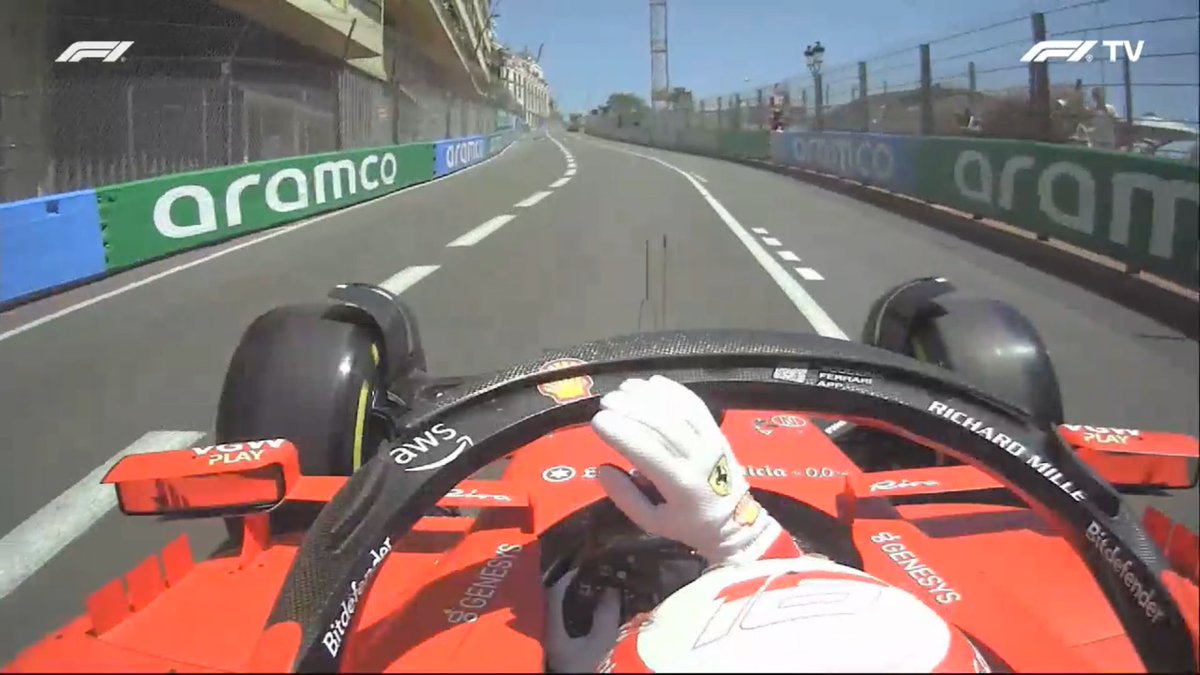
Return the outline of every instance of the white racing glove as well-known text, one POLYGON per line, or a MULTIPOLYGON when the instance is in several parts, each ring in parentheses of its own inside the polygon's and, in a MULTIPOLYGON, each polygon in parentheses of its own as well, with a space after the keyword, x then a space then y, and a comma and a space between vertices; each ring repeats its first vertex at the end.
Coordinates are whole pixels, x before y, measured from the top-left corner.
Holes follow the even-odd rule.
POLYGON ((660 491, 665 503, 653 504, 625 472, 611 465, 600 466, 596 476, 611 500, 637 525, 648 533, 669 538, 693 548, 713 565, 749 562, 762 556, 782 532, 781 525, 752 498, 746 478, 726 439, 704 402, 692 391, 671 379, 656 375, 648 380, 630 379, 601 399, 601 409, 591 421, 595 432, 622 455, 660 491))
POLYGON ((563 673, 595 672, 597 666, 616 643, 620 627, 620 595, 616 589, 607 588, 603 591, 594 614, 591 632, 587 635, 575 638, 570 637, 566 631, 563 613, 563 600, 568 586, 578 570, 571 569, 549 589, 547 595, 548 599, 545 646, 547 664, 552 671, 563 673))

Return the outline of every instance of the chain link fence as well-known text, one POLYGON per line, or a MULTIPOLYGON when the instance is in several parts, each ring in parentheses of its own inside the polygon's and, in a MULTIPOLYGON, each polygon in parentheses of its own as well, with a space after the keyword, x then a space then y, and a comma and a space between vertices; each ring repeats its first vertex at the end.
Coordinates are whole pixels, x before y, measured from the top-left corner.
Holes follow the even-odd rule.
POLYGON ((1199 85, 1197 12, 1178 11, 1183 5, 1156 5, 1163 15, 1140 17, 1135 21, 1106 23, 1101 19, 1103 0, 1093 0, 983 26, 853 63, 827 64, 816 73, 804 72, 774 83, 703 99, 669 114, 688 125, 712 129, 815 129, 906 134, 967 135, 1083 144, 1167 156, 1196 163, 1199 85), (1039 40, 1109 40, 1128 39, 1135 52, 1139 38, 1144 40, 1141 53, 1131 58, 1119 47, 1112 63, 1108 46, 1098 42, 1088 58, 1072 63, 1057 59, 1040 64, 1021 63, 1021 57, 1039 40))
MULTIPOLYGON (((7 141, 0 163, 11 170, 0 174, 0 202, 153 177, 176 172, 322 152, 491 133, 512 103, 502 86, 491 87, 485 96, 467 94, 419 49, 416 37, 389 26, 384 29, 386 83, 345 62, 301 45, 241 15, 198 0, 173 0, 169 9, 119 17, 49 12, 47 18, 53 46, 120 33, 136 43, 121 62, 53 64, 37 87, 2 86, 0 132, 7 141)), ((370 0, 354 0, 353 4, 378 5, 370 0)))

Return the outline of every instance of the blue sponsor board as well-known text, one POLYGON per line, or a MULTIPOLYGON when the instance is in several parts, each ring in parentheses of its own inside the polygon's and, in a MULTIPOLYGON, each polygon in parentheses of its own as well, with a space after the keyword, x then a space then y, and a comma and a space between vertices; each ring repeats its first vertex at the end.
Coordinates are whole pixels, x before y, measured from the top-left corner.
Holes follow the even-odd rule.
POLYGON ((489 140, 487 136, 479 135, 442 141, 435 144, 435 176, 444 176, 477 163, 488 157, 489 153, 489 140))
POLYGON ((802 131, 771 134, 771 159, 778 163, 824 172, 878 186, 897 192, 910 194, 916 191, 916 148, 919 140, 908 136, 846 132, 815 132, 802 131))
POLYGON ((101 274, 105 271, 105 255, 101 232, 96 192, 90 189, 81 191, 0 204, 0 304, 30 294, 101 274))

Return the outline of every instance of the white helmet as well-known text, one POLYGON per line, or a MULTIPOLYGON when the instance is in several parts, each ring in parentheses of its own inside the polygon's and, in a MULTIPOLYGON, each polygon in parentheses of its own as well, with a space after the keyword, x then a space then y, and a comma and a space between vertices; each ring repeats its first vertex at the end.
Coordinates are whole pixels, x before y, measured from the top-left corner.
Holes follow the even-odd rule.
POLYGON ((913 595, 860 571, 813 555, 799 558, 760 560, 743 565, 714 568, 666 599, 652 612, 643 614, 623 626, 617 644, 597 668, 605 672, 991 672, 985 660, 966 637, 913 595))

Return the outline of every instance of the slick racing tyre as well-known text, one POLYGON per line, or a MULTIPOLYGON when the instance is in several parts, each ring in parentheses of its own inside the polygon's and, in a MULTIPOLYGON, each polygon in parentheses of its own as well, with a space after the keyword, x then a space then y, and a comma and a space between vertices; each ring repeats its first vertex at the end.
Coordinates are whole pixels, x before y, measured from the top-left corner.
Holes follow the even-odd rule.
POLYGON ((301 470, 305 475, 350 475, 377 449, 368 445, 379 438, 369 430, 369 408, 379 389, 378 349, 369 331, 359 325, 327 319, 299 308, 284 307, 261 315, 246 331, 231 360, 218 406, 216 433, 218 443, 285 437, 297 447, 301 470))
MULTIPOLYGON (((350 475, 375 453, 382 439, 382 431, 369 413, 376 396, 383 396, 378 348, 369 329, 359 325, 322 317, 323 307, 294 306, 275 309, 260 316, 247 328, 230 362, 219 402, 216 424, 216 444, 284 437, 296 446, 302 473, 306 475, 350 475)), ((285 520, 292 520, 282 507, 272 512, 273 531, 285 520)))

